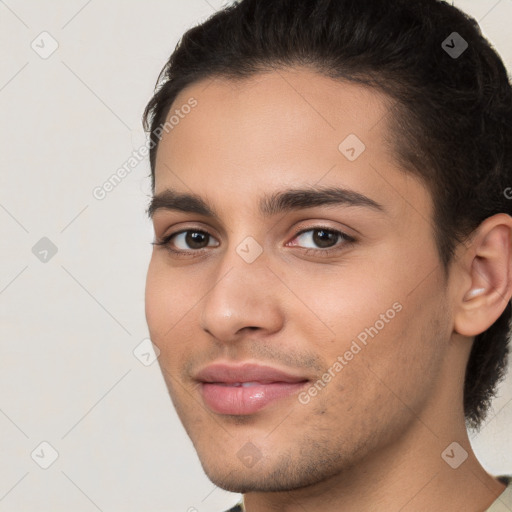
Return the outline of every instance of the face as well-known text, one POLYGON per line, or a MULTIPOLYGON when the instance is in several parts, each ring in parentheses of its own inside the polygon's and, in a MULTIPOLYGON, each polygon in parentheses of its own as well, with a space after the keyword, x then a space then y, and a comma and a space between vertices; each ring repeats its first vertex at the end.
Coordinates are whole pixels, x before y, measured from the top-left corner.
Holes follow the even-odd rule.
POLYGON ((433 236, 431 197, 421 182, 399 169, 393 159, 388 122, 391 103, 386 97, 359 85, 335 81, 304 69, 297 68, 262 74, 236 82, 224 78, 195 83, 180 94, 170 111, 183 114, 161 138, 156 161, 155 200, 152 212, 156 240, 166 243, 154 247, 146 281, 146 316, 152 341, 160 350, 159 363, 174 405, 207 474, 215 484, 235 492, 288 490, 322 482, 367 459, 405 434, 428 408, 442 383, 438 377, 450 329, 450 315, 442 269, 433 236), (178 197, 192 193, 201 203, 178 197))

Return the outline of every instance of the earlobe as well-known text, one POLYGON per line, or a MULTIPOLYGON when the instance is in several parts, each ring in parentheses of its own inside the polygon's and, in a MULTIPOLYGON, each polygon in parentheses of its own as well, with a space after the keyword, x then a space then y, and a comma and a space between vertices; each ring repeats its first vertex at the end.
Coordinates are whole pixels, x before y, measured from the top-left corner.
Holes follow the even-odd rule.
POLYGON ((463 273, 463 278, 459 281, 464 288, 460 289, 459 302, 455 304, 454 329, 459 334, 470 337, 475 336, 487 330, 501 315, 512 296, 512 217, 506 214, 497 214, 486 219, 477 229, 470 244, 466 249, 463 259, 464 264, 457 270, 463 273))

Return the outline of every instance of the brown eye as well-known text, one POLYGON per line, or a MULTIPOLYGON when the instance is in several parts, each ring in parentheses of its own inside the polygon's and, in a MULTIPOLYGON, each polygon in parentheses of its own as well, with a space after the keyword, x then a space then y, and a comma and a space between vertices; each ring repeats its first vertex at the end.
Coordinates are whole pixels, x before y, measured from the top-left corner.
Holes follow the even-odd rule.
POLYGON ((314 235, 312 237, 315 244, 316 244, 320 247, 330 247, 335 244, 339 237, 339 235, 331 231, 323 230, 324 229, 318 230, 313 230, 314 235))
MULTIPOLYGON (((160 240, 152 244, 154 245, 163 246, 172 253, 179 254, 192 254, 213 245, 210 243, 213 238, 210 234, 204 231, 190 229, 192 230, 184 230, 176 233, 172 233, 160 240)), ((217 246, 214 243, 213 246, 217 246)))
POLYGON ((187 231, 184 241, 187 246, 192 249, 199 249, 204 248, 205 241, 208 242, 210 235, 204 232, 196 231, 187 231))
POLYGON ((293 246, 299 246, 311 249, 329 249, 336 245, 339 240, 346 242, 354 241, 353 238, 339 231, 321 227, 317 227, 301 231, 295 238, 299 240, 302 239, 302 243, 294 243, 293 246), (304 245, 310 243, 309 247, 304 245))

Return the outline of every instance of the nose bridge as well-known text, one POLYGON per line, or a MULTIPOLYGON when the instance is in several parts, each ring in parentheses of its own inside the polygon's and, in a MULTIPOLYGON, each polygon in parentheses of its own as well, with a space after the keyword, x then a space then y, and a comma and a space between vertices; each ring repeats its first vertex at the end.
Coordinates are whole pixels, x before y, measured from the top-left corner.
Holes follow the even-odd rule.
POLYGON ((273 274, 267 266, 268 261, 261 245, 255 238, 249 236, 236 243, 230 244, 229 248, 223 256, 215 275, 215 281, 203 301, 201 315, 201 326, 219 339, 228 340, 245 327, 272 329, 277 328, 280 318, 276 297, 272 297, 272 288, 269 284, 273 274))
POLYGON ((259 232, 255 233, 254 226, 251 230, 251 221, 254 225, 255 212, 246 208, 243 212, 237 215, 233 220, 232 226, 229 232, 227 242, 228 245, 225 253, 222 257, 222 261, 219 265, 219 277, 226 275, 226 279, 232 273, 236 272, 248 278, 255 274, 264 274, 269 271, 266 266, 268 259, 263 247, 265 243, 264 237, 265 235, 259 232), (229 271, 229 275, 225 273, 229 271))

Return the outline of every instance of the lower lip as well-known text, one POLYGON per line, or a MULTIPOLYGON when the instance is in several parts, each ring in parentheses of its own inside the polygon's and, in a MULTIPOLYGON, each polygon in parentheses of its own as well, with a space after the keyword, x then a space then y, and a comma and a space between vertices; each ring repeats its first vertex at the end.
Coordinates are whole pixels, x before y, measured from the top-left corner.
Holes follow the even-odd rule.
POLYGON ((295 393, 307 384, 307 382, 290 383, 280 382, 265 384, 260 384, 248 387, 220 385, 215 383, 209 383, 203 382, 201 385, 201 392, 206 405, 213 411, 220 414, 233 415, 249 415, 257 412, 272 402, 285 398, 295 393))

